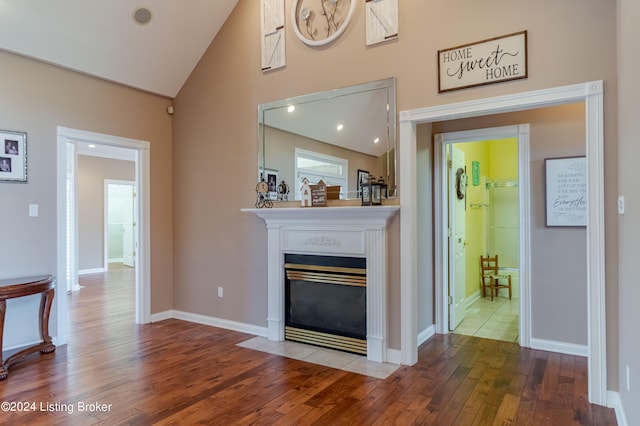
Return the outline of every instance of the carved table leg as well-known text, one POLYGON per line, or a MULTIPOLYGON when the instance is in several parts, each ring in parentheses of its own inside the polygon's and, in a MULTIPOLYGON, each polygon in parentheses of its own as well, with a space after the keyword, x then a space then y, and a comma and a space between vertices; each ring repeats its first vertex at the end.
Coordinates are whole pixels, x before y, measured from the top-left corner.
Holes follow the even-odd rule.
POLYGON ((5 370, 3 355, 2 357, 3 343, 3 333, 4 323, 6 308, 6 300, 0 300, 0 380, 6 379, 8 375, 6 368, 5 370))
POLYGON ((57 348, 53 345, 52 340, 49 334, 49 317, 53 299, 54 299, 55 291, 53 288, 41 295, 40 314, 40 333, 42 341, 46 346, 39 352, 44 353, 51 353, 57 348))

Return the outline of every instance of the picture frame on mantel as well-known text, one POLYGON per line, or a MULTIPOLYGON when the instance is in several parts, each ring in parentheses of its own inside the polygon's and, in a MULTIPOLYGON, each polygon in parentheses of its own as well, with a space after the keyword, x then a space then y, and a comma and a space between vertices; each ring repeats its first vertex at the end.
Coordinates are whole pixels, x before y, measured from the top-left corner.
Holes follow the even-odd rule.
POLYGON ((586 171, 586 156, 555 158, 545 159, 546 227, 587 227, 587 194, 586 171))
POLYGON ((370 176, 370 172, 365 170, 359 169, 357 171, 357 181, 356 179, 357 185, 357 191, 358 197, 360 197, 362 188, 362 183, 364 183, 368 182, 370 176))
POLYGON ((27 183, 27 133, 20 131, 0 130, 0 139, 2 142, 2 146, 0 150, 0 182, 12 182, 27 183))

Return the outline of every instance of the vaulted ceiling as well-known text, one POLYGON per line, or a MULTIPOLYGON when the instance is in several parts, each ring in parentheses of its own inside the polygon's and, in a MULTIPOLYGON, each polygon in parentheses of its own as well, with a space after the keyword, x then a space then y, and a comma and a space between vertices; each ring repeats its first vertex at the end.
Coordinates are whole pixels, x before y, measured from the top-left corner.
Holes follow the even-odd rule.
POLYGON ((0 49, 33 58, 101 78, 172 98, 176 95, 216 35, 239 0, 133 0, 0 0, 0 49))

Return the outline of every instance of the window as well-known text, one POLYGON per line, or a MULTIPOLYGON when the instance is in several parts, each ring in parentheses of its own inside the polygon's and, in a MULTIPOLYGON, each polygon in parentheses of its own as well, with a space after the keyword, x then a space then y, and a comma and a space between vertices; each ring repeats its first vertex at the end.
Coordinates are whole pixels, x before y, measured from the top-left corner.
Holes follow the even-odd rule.
POLYGON ((302 180, 305 176, 311 183, 315 184, 321 179, 329 186, 340 186, 340 198, 345 198, 348 187, 348 160, 298 148, 295 148, 295 176, 296 180, 295 197, 298 201, 300 198, 300 188, 302 180))

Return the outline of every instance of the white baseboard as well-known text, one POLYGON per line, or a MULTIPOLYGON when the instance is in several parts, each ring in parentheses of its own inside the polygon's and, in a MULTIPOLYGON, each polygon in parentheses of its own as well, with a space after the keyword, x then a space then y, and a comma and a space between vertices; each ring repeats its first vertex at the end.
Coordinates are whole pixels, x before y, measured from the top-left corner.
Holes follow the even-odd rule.
POLYGON ((158 312, 160 313, 151 314, 150 318, 150 322, 152 323, 159 322, 165 320, 174 318, 174 311, 172 310, 167 310, 169 311, 158 312))
POLYGON ((108 263, 120 263, 124 262, 124 258, 120 257, 122 258, 118 258, 108 259, 108 263))
POLYGON ((425 342, 431 337, 435 335, 435 325, 432 325, 418 333, 417 340, 417 346, 419 346, 423 343, 425 342))
POLYGON ((392 349, 387 349, 387 358, 386 362, 392 364, 400 365, 401 363, 401 352, 400 350, 392 349))
POLYGON ((481 294, 480 290, 478 290, 466 298, 465 299, 465 307, 467 308, 473 304, 475 302, 480 299, 481 295, 481 294))
POLYGON ((530 340, 531 348, 534 349, 560 353, 577 356, 588 357, 589 353, 588 350, 588 346, 584 345, 580 345, 562 342, 553 341, 542 339, 531 338, 530 340))
POLYGON ((171 310, 154 314, 151 315, 151 322, 157 322, 172 318, 226 329, 262 337, 267 337, 267 327, 262 327, 244 323, 197 314, 176 310, 171 310))
MULTIPOLYGON (((15 351, 16 353, 21 350, 26 349, 38 344, 42 343, 42 340, 32 340, 34 341, 25 342, 10 346, 11 347, 3 347, 3 352, 8 351, 15 351)), ((57 336, 52 338, 52 343, 54 343, 54 345, 57 340, 57 336)))
MULTIPOLYGON (((154 323, 169 319, 177 319, 226 329, 262 337, 267 337, 268 331, 267 327, 262 327, 244 323, 197 314, 176 310, 170 310, 157 313, 151 315, 151 322, 154 323)), ((401 365, 401 351, 394 349, 387 349, 387 363, 401 365)), ((427 338, 433 336, 435 328, 430 326, 431 333, 427 338)))
POLYGON ((618 426, 628 426, 628 424, 620 396, 618 392, 612 391, 607 391, 607 406, 614 409, 618 426))
POLYGON ((102 268, 95 268, 78 270, 78 275, 92 274, 95 273, 103 273, 105 272, 105 268, 101 267, 102 268))

